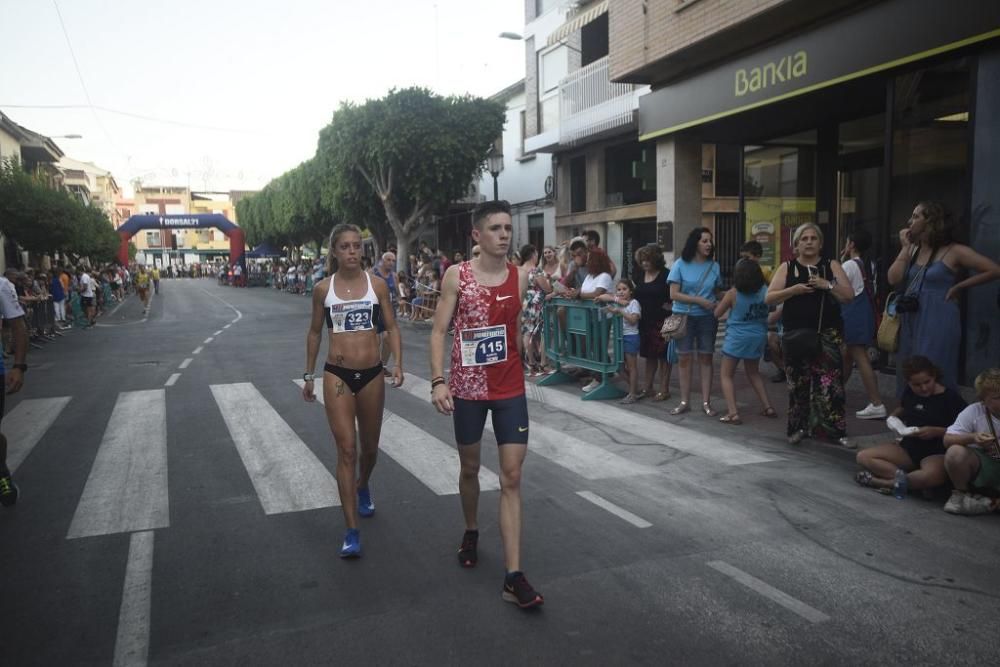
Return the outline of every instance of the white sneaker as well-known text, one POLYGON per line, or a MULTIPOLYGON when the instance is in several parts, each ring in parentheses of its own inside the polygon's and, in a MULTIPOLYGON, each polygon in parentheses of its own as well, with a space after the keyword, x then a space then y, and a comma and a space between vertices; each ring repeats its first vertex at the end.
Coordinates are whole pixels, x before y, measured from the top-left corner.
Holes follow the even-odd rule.
POLYGON ((855 414, 858 419, 868 420, 875 419, 884 419, 888 415, 884 404, 876 406, 870 402, 864 409, 856 412, 855 414))
POLYGON ((978 495, 967 495, 963 504, 963 510, 962 514, 971 515, 978 515, 991 513, 994 509, 994 502, 992 498, 978 495))
POLYGON ((600 382, 596 379, 592 379, 588 384, 582 387, 582 391, 586 393, 591 391, 595 389, 600 386, 600 382))
POLYGON ((946 512, 953 514, 962 514, 967 493, 963 491, 955 489, 942 509, 946 512))

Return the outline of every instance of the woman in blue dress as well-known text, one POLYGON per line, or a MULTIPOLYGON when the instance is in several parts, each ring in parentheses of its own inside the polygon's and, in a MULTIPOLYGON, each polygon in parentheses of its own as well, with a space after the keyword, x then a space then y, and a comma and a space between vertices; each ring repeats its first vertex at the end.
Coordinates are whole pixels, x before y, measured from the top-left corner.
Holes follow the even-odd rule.
POLYGON ((726 294, 713 313, 718 320, 728 311, 732 310, 727 320, 720 373, 722 389, 727 405, 727 414, 720 418, 720 422, 736 425, 742 424, 735 397, 734 376, 738 364, 742 360, 747 377, 763 408, 762 415, 771 418, 777 417, 777 413, 771 405, 758 369, 767 339, 768 306, 765 302, 768 287, 759 264, 751 259, 742 259, 735 265, 733 277, 734 285, 726 294))
POLYGON ((904 300, 916 304, 916 309, 898 308, 901 316, 897 362, 897 398, 901 397, 906 384, 901 365, 914 355, 928 357, 942 372, 942 385, 951 388, 957 388, 959 350, 962 333, 958 300, 962 290, 1000 279, 1000 265, 968 247, 953 240, 954 226, 943 205, 937 202, 920 202, 914 209, 907 226, 900 231, 901 250, 888 271, 888 281, 901 293, 915 298, 904 300), (971 270, 977 272, 964 279, 960 278, 971 270))

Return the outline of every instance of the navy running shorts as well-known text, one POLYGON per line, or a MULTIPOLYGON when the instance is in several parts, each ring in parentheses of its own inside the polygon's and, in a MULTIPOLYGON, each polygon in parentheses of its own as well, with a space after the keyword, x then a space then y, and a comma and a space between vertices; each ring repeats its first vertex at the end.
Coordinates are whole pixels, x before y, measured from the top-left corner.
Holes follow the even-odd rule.
POLYGON ((470 400, 454 398, 453 418, 456 441, 458 445, 470 445, 481 442, 488 411, 492 413, 492 424, 498 445, 507 444, 527 444, 529 425, 526 397, 522 395, 500 400, 470 400))

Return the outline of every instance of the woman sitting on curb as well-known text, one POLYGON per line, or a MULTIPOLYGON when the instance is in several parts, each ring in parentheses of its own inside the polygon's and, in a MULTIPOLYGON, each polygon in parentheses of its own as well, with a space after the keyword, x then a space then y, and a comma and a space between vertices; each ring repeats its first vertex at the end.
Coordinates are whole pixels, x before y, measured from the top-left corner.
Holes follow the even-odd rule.
POLYGON ((907 385, 898 408, 890 415, 900 420, 906 427, 915 428, 914 432, 902 438, 901 442, 887 443, 860 451, 856 458, 858 465, 865 469, 856 474, 855 479, 861 485, 879 489, 892 489, 898 468, 906 473, 906 487, 915 490, 932 489, 948 482, 944 460, 945 449, 943 439, 947 429, 967 404, 953 389, 947 388, 941 383, 941 371, 927 357, 913 356, 902 365, 907 385))

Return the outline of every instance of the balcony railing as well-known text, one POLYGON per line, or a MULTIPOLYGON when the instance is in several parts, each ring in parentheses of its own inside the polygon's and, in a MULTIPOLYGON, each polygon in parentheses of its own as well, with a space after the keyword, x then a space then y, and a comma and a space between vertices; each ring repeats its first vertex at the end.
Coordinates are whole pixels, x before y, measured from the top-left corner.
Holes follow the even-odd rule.
POLYGON ((560 109, 559 144, 571 145, 583 138, 632 123, 639 97, 649 91, 649 87, 623 83, 613 83, 609 80, 608 67, 608 57, 604 57, 571 73, 560 82, 560 109))

